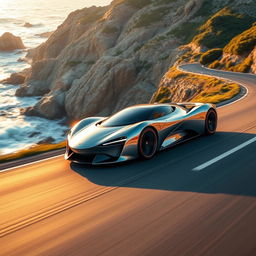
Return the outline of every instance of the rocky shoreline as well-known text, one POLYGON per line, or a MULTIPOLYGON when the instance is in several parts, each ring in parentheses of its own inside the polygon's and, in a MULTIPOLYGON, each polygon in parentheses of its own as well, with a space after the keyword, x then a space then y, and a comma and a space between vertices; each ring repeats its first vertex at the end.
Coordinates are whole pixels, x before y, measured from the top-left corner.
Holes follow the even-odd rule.
MULTIPOLYGON (((161 84, 170 67, 176 63, 178 59, 189 51, 184 47, 180 48, 184 43, 183 39, 178 35, 180 28, 192 23, 199 24, 207 19, 201 13, 211 1, 207 0, 196 0, 156 1, 152 4, 149 0, 140 2, 128 0, 121 1, 113 1, 108 7, 95 7, 86 8, 72 12, 58 29, 51 34, 47 41, 36 48, 29 50, 26 58, 31 60, 32 64, 30 69, 23 73, 13 75, 6 82, 12 81, 16 84, 21 84, 15 95, 20 97, 37 96, 42 97, 35 106, 20 110, 24 115, 44 117, 50 119, 66 118, 68 120, 77 120, 92 115, 101 115, 106 116, 126 106, 141 103, 148 103, 161 84)), ((209 12, 209 17, 229 3, 229 0, 216 2, 209 12)), ((183 95, 177 87, 170 99, 183 100, 179 95, 183 95)), ((238 10, 241 4, 241 0, 235 0, 233 4, 238 10)), ((253 1, 247 0, 248 4, 253 1)))
POLYGON ((0 37, 0 51, 4 51, 4 52, 16 50, 20 49, 24 49, 26 48, 23 43, 21 38, 14 35, 8 32, 6 32, 1 36, 0 37))

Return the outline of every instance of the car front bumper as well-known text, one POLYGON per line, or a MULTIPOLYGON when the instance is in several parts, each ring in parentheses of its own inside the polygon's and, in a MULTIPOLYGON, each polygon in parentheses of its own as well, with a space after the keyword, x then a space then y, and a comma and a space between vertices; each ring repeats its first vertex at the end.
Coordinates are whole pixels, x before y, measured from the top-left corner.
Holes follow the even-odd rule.
POLYGON ((76 163, 99 165, 115 163, 123 162, 132 159, 132 157, 128 156, 122 156, 123 148, 124 150, 124 144, 126 143, 121 143, 116 145, 104 146, 98 146, 90 148, 84 149, 74 149, 70 147, 67 142, 67 145, 65 155, 65 159, 76 163))

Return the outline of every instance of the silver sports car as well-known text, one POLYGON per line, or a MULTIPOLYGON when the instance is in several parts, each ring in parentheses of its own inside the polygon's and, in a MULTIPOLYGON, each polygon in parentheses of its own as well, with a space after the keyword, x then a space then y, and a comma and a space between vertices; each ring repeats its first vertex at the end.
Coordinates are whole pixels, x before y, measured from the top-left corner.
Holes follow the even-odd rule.
POLYGON ((114 163, 125 161, 137 158, 150 159, 159 151, 204 134, 210 135, 215 133, 217 125, 217 114, 215 105, 199 103, 178 103, 176 104, 152 104, 138 105, 126 108, 109 117, 91 117, 83 119, 72 128, 69 133, 67 139, 67 146, 65 155, 65 159, 75 162, 82 163, 88 163, 96 165, 114 163))

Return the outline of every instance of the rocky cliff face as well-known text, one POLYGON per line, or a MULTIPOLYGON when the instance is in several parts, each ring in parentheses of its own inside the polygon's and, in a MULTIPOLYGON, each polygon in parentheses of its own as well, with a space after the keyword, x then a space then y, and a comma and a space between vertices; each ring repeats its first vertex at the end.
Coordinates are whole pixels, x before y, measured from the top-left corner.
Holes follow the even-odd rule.
POLYGON ((256 2, 252 0, 243 1, 236 0, 232 1, 205 1, 197 14, 197 19, 184 23, 175 31, 175 35, 181 39, 186 44, 181 47, 180 55, 173 67, 169 69, 163 77, 156 92, 152 98, 151 102, 190 101, 210 102, 215 103, 234 97, 239 91, 239 87, 235 84, 225 84, 220 80, 210 80, 206 77, 192 75, 176 71, 175 67, 181 63, 196 62, 200 61, 202 64, 212 68, 241 72, 250 72, 255 73, 256 61, 255 57, 256 33, 256 14, 255 10, 256 6, 256 2), (185 33, 191 30, 190 37, 185 33))
MULTIPOLYGON (((30 51, 27 57, 32 59, 32 67, 24 83, 15 93, 19 96, 27 96, 38 95, 43 97, 34 107, 23 110, 26 115, 38 115, 50 118, 57 118, 65 116, 72 120, 92 115, 108 115, 122 108, 133 104, 149 102, 159 85, 163 87, 162 77, 177 60, 181 58, 186 61, 187 57, 195 56, 195 51, 199 56, 201 51, 207 51, 206 45, 192 43, 188 46, 179 47, 188 42, 198 33, 197 29, 207 21, 211 16, 219 11, 228 4, 245 15, 250 16, 254 5, 254 0, 246 0, 246 2, 239 0, 218 0, 214 1, 206 0, 156 0, 152 1, 146 0, 116 0, 106 7, 92 7, 76 11, 70 14, 66 20, 50 37, 45 43, 30 51)), ((213 38, 217 36, 222 36, 222 32, 213 31, 211 27, 215 22, 215 18, 202 32, 204 38, 213 38)), ((179 87, 175 83, 176 89, 173 93, 173 99, 179 99, 178 95, 184 95, 179 91, 179 87)), ((221 25, 221 19, 216 23, 221 25)), ((167 82, 169 87, 173 84, 167 82)))
POLYGON ((35 107, 27 109, 23 112, 29 115, 40 115, 49 118, 55 118, 66 116, 70 119, 79 119, 89 115, 107 115, 126 106, 138 103, 145 103, 149 101, 163 75, 171 64, 175 61, 179 46, 181 42, 173 35, 172 30, 180 24, 190 19, 201 6, 203 0, 182 0, 168 1, 164 0, 150 1, 119 0, 106 7, 93 7, 80 10, 71 13, 64 23, 56 30, 44 44, 29 52, 28 57, 32 59, 32 69, 23 86, 18 89, 16 95, 21 96, 41 95, 43 97, 35 107))

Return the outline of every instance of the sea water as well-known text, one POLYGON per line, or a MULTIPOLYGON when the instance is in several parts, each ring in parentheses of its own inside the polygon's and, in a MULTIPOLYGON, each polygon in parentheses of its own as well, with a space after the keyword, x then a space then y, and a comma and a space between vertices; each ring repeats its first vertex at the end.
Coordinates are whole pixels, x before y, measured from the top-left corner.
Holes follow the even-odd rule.
MULTIPOLYGON (((5 32, 9 32, 15 35, 21 37, 26 48, 25 50, 18 50, 10 52, 0 52, 0 80, 7 78, 11 74, 22 70, 29 67, 29 64, 21 60, 25 57, 27 50, 36 47, 47 39, 39 35, 42 33, 54 31, 65 19, 70 12, 75 10, 94 5, 101 6, 109 4, 112 0, 72 0, 0 0, 0 36, 5 32), (32 27, 25 27, 24 23, 30 23, 32 27)), ((16 97, 15 92, 18 87, 14 85, 0 84, 0 154, 12 153, 21 149, 29 147, 41 141, 51 138, 57 143, 65 139, 65 134, 68 128, 63 124, 63 120, 49 120, 38 117, 27 117, 20 114, 20 109, 26 107, 33 106, 41 97, 16 97)))

